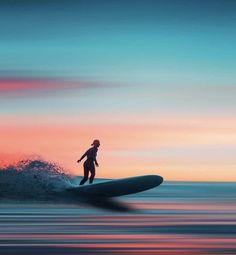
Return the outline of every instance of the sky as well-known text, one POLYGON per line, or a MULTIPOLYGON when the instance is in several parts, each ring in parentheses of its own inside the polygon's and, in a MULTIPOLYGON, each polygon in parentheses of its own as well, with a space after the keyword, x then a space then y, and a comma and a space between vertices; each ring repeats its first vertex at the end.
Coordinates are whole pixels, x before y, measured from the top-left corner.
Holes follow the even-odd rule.
POLYGON ((0 104, 0 165, 11 163, 23 158, 37 157, 57 163, 73 174, 83 175, 83 165, 75 162, 87 150, 94 139, 100 139, 101 143, 98 154, 99 167, 97 171, 97 177, 116 178, 148 174, 157 174, 163 176, 165 180, 208 181, 236 181, 236 76, 235 72, 236 66, 236 2, 232 0, 147 0, 143 1, 137 0, 92 0, 24 1, 0 0, 0 7, 0 104))

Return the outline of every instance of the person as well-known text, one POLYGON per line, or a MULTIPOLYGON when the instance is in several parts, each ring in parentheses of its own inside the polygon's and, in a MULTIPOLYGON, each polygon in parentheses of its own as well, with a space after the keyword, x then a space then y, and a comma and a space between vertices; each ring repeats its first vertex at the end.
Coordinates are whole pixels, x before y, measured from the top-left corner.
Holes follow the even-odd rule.
POLYGON ((95 139, 91 145, 92 147, 85 152, 82 156, 77 162, 80 163, 83 159, 83 158, 87 156, 87 158, 84 163, 83 165, 84 169, 84 176, 80 183, 80 185, 83 185, 88 179, 89 173, 90 171, 90 174, 89 183, 92 184, 95 176, 95 166, 96 164, 96 167, 99 167, 99 165, 96 158, 97 154, 98 148, 100 145, 100 141, 96 139, 95 139), (95 163, 95 165, 93 164, 95 163))

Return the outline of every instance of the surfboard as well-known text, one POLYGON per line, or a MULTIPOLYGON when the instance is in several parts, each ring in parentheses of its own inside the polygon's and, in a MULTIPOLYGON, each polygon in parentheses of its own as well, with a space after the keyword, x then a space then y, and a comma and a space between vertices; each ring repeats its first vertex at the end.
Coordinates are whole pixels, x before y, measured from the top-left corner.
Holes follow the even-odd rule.
POLYGON ((139 176, 121 179, 118 179, 107 181, 100 183, 81 186, 70 188, 67 190, 79 196, 88 197, 93 197, 108 198, 120 196, 127 195, 140 192, 151 189, 158 186, 163 182, 163 178, 161 176, 155 175, 147 175, 143 176, 139 176))

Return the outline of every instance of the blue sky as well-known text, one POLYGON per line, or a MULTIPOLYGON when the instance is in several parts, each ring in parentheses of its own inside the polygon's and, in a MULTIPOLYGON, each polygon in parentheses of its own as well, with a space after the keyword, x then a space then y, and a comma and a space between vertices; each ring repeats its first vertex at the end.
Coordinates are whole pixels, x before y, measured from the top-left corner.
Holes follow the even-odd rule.
MULTIPOLYGON (((189 95, 193 105, 197 105, 195 94, 204 97, 203 104, 204 108, 216 108, 216 112, 225 106, 225 111, 235 113, 232 104, 233 100, 232 95, 235 91, 236 50, 235 15, 236 5, 235 1, 149 1, 94 1, 59 1, 55 2, 47 1, 36 2, 28 1, 1 1, 0 19, 2 23, 0 49, 1 57, 0 61, 1 77, 49 77, 101 83, 108 92, 111 87, 120 87, 119 91, 123 95, 131 93, 134 89, 141 95, 149 90, 151 94, 156 93, 159 102, 166 101, 170 107, 176 101, 178 102, 184 90, 189 95), (212 100, 219 101, 220 96, 222 100, 220 109, 212 100), (223 93, 219 87, 225 88, 223 93), (205 103, 209 96, 209 104, 205 103), (173 93, 179 94, 174 97, 173 93)), ((199 108, 203 105, 200 99, 199 108)), ((188 101, 190 109, 192 103, 188 101)), ((161 103, 160 107, 167 106, 161 103)), ((107 104, 111 105, 109 99, 107 104)))

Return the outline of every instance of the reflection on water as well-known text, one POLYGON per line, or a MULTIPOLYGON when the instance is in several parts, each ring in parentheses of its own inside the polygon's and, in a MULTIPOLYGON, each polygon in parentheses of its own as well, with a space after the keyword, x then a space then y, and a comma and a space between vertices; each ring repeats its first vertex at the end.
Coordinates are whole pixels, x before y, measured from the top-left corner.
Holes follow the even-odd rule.
POLYGON ((12 204, 2 202, 0 208, 0 254, 77 254, 195 254, 236 254, 236 183, 218 183, 214 184, 206 183, 182 183, 168 182, 155 189, 135 195, 120 198, 120 200, 130 204, 139 210, 127 213, 117 213, 100 210, 79 205, 26 204, 16 203, 12 204))

